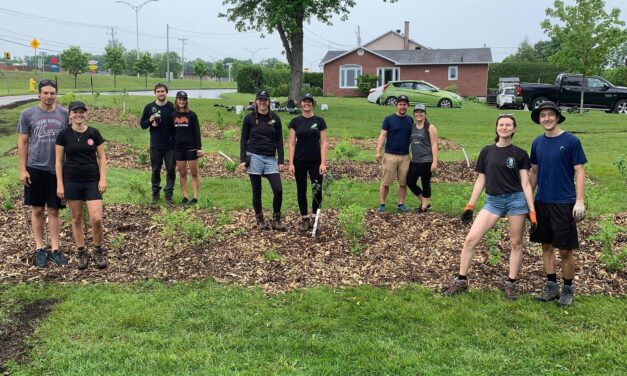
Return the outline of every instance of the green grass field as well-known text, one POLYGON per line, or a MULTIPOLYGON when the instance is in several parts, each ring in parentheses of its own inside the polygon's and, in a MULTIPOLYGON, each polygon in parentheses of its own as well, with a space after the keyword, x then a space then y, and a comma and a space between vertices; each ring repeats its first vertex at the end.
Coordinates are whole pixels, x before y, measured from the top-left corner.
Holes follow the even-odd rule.
MULTIPOLYGON (((536 304, 528 294, 515 302, 506 301, 499 291, 473 291, 450 300, 437 293, 414 284, 397 290, 365 286, 343 289, 320 287, 268 297, 259 289, 246 289, 209 282, 167 284, 150 281, 131 284, 68 285, 51 283, 0 284, 0 324, 8 315, 8 310, 38 299, 56 299, 60 302, 40 325, 31 343, 30 363, 8 363, 8 370, 15 375, 61 374, 66 375, 144 375, 151 374, 204 375, 240 374, 245 375, 531 375, 626 375, 627 298, 598 296, 580 297, 567 311, 552 304, 536 304)), ((594 112, 583 115, 568 114, 564 129, 578 133, 589 160, 586 204, 590 216, 600 219, 610 214, 627 211, 626 181, 613 162, 626 156, 627 117, 594 112)), ((465 103, 463 108, 451 110, 428 109, 428 119, 437 126, 440 136, 463 146, 473 160, 483 146, 492 142, 497 110, 481 104, 465 103)), ((342 138, 376 138, 382 119, 393 109, 368 104, 364 98, 330 98, 317 100, 329 105, 329 112, 319 112, 329 124, 328 136, 342 138)), ((250 185, 246 179, 202 179, 201 196, 210 196, 211 205, 230 210, 250 207, 250 185)), ((246 104, 253 96, 233 93, 222 100, 191 100, 190 106, 203 121, 220 122, 226 127, 239 124, 242 118, 213 104, 246 104)), ((324 203, 327 208, 353 202, 366 209, 377 205, 378 183, 334 182, 336 191, 343 192, 344 201, 331 197, 324 203)), ((469 197, 472 184, 438 184, 433 187, 433 210, 458 215, 469 197)), ((126 182, 132 178, 149 183, 149 173, 111 168, 105 204, 130 202, 126 182)), ((106 139, 145 147, 149 141, 145 130, 95 123, 106 139)), ((0 111, 0 155, 16 146, 15 125, 20 109, 0 111)), ((531 122, 528 111, 513 111, 519 123, 514 143, 526 149, 542 129, 531 122)), ((0 156, 0 196, 17 183, 17 158, 0 156)), ((236 156, 239 146, 234 141, 204 139, 205 151, 224 150, 236 156)), ((85 95, 80 98, 98 106, 119 107, 121 98, 85 95)), ((297 210, 294 183, 284 182, 284 208, 297 210)), ((126 97, 132 113, 138 113, 151 98, 126 97)), ((446 161, 463 161, 462 152, 445 151, 440 158, 446 161)), ((354 159, 371 160, 375 151, 360 151, 354 159)), ((281 113, 284 129, 292 116, 281 113)), ((270 201, 269 189, 264 186, 264 204, 270 201)), ((393 202, 395 194, 393 188, 388 200, 393 202)), ((410 206, 418 204, 412 197, 410 206)))

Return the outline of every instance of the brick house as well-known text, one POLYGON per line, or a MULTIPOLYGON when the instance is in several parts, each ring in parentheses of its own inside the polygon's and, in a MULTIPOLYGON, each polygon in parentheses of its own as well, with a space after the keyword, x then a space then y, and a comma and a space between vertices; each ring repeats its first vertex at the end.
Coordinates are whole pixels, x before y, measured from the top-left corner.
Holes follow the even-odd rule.
POLYGON ((490 48, 442 49, 431 49, 409 39, 409 23, 405 21, 405 32, 401 35, 400 30, 388 32, 368 43, 348 51, 328 51, 320 63, 323 70, 323 94, 338 96, 361 96, 357 89, 357 77, 365 73, 379 76, 377 87, 394 80, 425 80, 441 88, 454 84, 458 87, 461 96, 487 97, 488 75, 488 64, 493 61, 490 48))

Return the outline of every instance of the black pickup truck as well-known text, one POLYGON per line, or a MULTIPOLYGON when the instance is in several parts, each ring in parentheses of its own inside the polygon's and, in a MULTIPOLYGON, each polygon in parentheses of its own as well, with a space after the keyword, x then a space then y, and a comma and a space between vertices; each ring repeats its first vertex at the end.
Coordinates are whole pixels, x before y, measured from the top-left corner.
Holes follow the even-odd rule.
MULTIPOLYGON (((518 86, 517 95, 522 96, 524 102, 530 110, 534 109, 541 103, 548 100, 555 102, 559 107, 574 108, 579 108, 581 91, 583 80, 583 76, 579 74, 573 74, 563 73, 557 76, 554 84, 544 84, 522 83, 518 86)), ((617 87, 601 77, 597 76, 586 76, 586 86, 584 94, 584 108, 591 109, 598 109, 623 114, 627 114, 627 87, 617 87)))

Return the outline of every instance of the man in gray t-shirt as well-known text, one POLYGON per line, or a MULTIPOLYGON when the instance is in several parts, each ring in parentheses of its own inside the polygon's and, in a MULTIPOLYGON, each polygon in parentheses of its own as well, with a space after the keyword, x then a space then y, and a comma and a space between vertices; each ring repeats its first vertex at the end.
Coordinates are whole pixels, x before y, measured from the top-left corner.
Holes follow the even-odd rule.
POLYGON ((17 130, 19 134, 18 145, 20 180, 25 187, 24 192, 24 205, 31 205, 31 219, 36 248, 33 258, 36 266, 45 267, 49 259, 58 265, 67 264, 67 259, 59 250, 59 210, 62 206, 61 200, 57 196, 55 169, 55 143, 58 133, 69 125, 68 110, 56 105, 57 86, 55 82, 50 80, 44 80, 39 83, 39 104, 21 112, 17 130), (52 251, 49 255, 45 250, 44 239, 44 215, 47 206, 48 216, 48 227, 52 251))

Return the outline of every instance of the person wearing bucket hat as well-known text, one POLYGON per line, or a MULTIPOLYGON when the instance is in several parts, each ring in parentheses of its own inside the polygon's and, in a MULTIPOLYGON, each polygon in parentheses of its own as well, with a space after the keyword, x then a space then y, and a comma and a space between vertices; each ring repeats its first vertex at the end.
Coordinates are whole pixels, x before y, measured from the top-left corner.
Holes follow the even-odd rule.
POLYGON ((93 253, 97 268, 105 268, 107 263, 103 246, 103 211, 102 196, 105 192, 107 187, 106 172, 106 162, 104 139, 98 130, 87 125, 86 116, 88 110, 86 105, 78 100, 69 104, 70 116, 70 126, 59 133, 56 140, 56 158, 57 194, 60 199, 66 200, 72 217, 72 233, 77 249, 78 269, 82 270, 88 267, 89 255, 85 247, 83 212, 85 204, 88 210, 92 233, 93 253))
POLYGON ((407 115, 409 100, 406 96, 402 95, 397 98, 396 109, 395 113, 386 117, 383 121, 380 134, 377 141, 375 156, 376 161, 382 164, 382 177, 379 192, 379 206, 377 211, 384 214, 386 199, 389 191, 389 187, 396 177, 398 184, 398 203, 397 210, 403 213, 410 212, 404 203, 406 195, 406 178, 410 162, 409 151, 412 128, 414 124, 412 117, 407 115), (381 152, 385 143, 385 150, 383 157, 381 152))
POLYGON ((487 232, 495 226, 503 216, 508 218, 511 250, 509 261, 509 269, 505 286, 506 298, 513 300, 517 299, 517 288, 516 279, 522 263, 524 228, 527 215, 535 222, 535 215, 532 190, 529 180, 529 170, 530 166, 529 157, 526 151, 512 144, 512 140, 516 130, 516 122, 514 116, 507 114, 502 114, 497 117, 495 143, 487 146, 482 149, 476 164, 476 171, 478 175, 474 185, 471 197, 462 214, 462 222, 466 223, 472 221, 473 209, 485 187, 486 196, 485 205, 475 219, 465 239, 460 258, 459 274, 444 293, 445 296, 451 296, 467 290, 469 285, 467 277, 471 262, 474 256, 476 246, 487 232))
POLYGON ((429 203, 431 195, 431 179, 432 173, 437 169, 438 161, 437 130, 435 126, 429 122, 426 116, 426 108, 424 104, 417 104, 414 108, 414 116, 415 124, 411 132, 411 145, 412 157, 407 176, 407 185, 415 196, 420 200, 420 206, 415 210, 421 214, 427 212, 431 205, 429 203), (418 178, 422 179, 421 180, 422 189, 417 184, 418 178))
POLYGON ((17 144, 20 176, 20 180, 24 187, 24 205, 31 206, 31 223, 36 247, 33 256, 33 264, 38 267, 46 267, 49 260, 58 265, 67 264, 67 259, 59 248, 59 209, 65 207, 62 201, 56 196, 57 184, 55 173, 55 141, 58 134, 68 126, 68 110, 56 104, 57 86, 55 81, 47 79, 39 82, 39 102, 35 106, 27 108, 20 113, 17 129, 19 136, 17 144), (51 253, 45 251, 44 235, 45 217, 47 211, 48 232, 52 249, 51 253))
POLYGON ((189 110, 188 97, 186 91, 179 91, 176 93, 175 106, 175 110, 172 114, 172 122, 174 129, 174 156, 179 173, 179 177, 183 198, 181 203, 193 205, 197 203, 199 194, 200 182, 198 163, 198 158, 203 156, 200 127, 197 115, 194 111, 189 110), (187 180, 188 169, 191 176, 193 197, 190 201, 187 180))
POLYGON ((301 99, 300 103, 302 114, 292 119, 288 126, 289 136, 288 146, 289 152, 289 172, 295 176, 297 192, 297 199, 301 217, 300 231, 306 232, 313 227, 312 219, 308 216, 307 193, 307 173, 312 185, 312 215, 316 213, 322 202, 322 187, 323 177, 326 172, 327 141, 326 134, 327 125, 324 118, 314 115, 315 98, 307 92, 301 99))
POLYGON ((284 154, 281 118, 269 109, 269 93, 265 90, 261 90, 257 92, 253 111, 244 118, 240 143, 240 168, 249 175, 252 189, 252 202, 255 213, 257 228, 262 230, 273 229, 279 231, 286 231, 285 227, 281 222, 282 188, 280 173, 284 168, 284 154), (273 216, 270 224, 265 220, 262 208, 262 175, 269 181, 273 194, 273 216))
POLYGON ((584 218, 585 178, 584 164, 588 162, 580 141, 576 136, 561 129, 560 124, 566 120, 554 102, 547 101, 540 104, 531 114, 531 119, 544 128, 544 134, 539 136, 532 142, 530 158, 531 164, 530 180, 533 189, 537 188, 535 197, 538 225, 536 230, 530 234, 530 241, 542 244, 544 270, 546 274, 547 282, 543 291, 535 300, 546 302, 558 299, 558 306, 570 306, 574 299, 573 285, 576 261, 574 251, 579 248, 577 226, 577 222, 584 218), (560 292, 556 271, 556 249, 559 250, 562 262, 562 272, 563 286, 560 292))
POLYGON ((165 198, 168 203, 172 203, 176 175, 174 155, 174 146, 173 137, 174 129, 172 125, 172 114, 174 111, 174 107, 173 103, 167 100, 168 88, 165 84, 159 83, 154 86, 155 101, 148 103, 144 108, 140 122, 141 129, 149 129, 150 135, 150 159, 152 172, 151 176, 152 192, 152 199, 151 204, 156 204, 160 201, 161 181, 161 170, 164 163, 166 168, 166 183, 164 188, 165 198))

